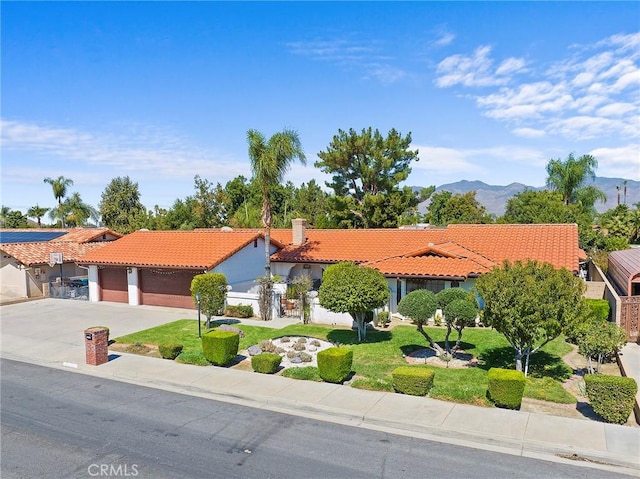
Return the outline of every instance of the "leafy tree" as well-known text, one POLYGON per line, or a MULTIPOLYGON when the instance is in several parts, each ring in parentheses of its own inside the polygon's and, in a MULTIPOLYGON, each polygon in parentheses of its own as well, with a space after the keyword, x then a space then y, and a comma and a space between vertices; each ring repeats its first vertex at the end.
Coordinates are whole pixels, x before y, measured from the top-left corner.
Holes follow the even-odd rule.
POLYGON ((63 205, 63 198, 66 196, 68 187, 73 185, 73 180, 64 177, 64 176, 60 176, 55 179, 48 177, 44 179, 44 182, 51 185, 54 197, 58 202, 58 208, 55 216, 52 216, 52 219, 56 217, 60 219, 62 227, 65 227, 64 217, 67 210, 63 205))
POLYGON ((572 152, 564 161, 560 159, 550 159, 546 166, 546 170, 548 174, 547 181, 547 186, 560 192, 562 196, 562 200, 565 205, 573 203, 580 203, 588 208, 592 208, 597 200, 606 201, 606 195, 596 187, 592 185, 587 186, 585 183, 588 177, 595 178, 595 171, 598 165, 596 158, 590 155, 584 155, 576 159, 572 152))
POLYGON ((584 282, 566 269, 556 270, 551 264, 532 261, 511 263, 506 260, 503 265, 479 277, 476 282, 476 288, 484 303, 484 321, 505 336, 515 353, 516 369, 523 372, 522 362, 523 356, 525 360, 524 374, 528 374, 529 356, 557 337, 574 321, 588 313, 582 295, 585 288, 584 282))
MULTIPOLYGON (((262 221, 265 233, 265 277, 268 281, 271 277, 270 255, 271 257, 270 230, 272 223, 272 211, 271 190, 277 185, 281 183, 293 160, 298 159, 304 164, 306 160, 298 134, 292 130, 285 129, 281 132, 275 133, 267 141, 264 135, 256 130, 248 130, 247 135, 247 140, 249 144, 249 157, 254 178, 259 183, 262 196, 262 221)), ((271 297, 270 290, 266 292, 269 299, 269 308, 260 308, 264 320, 271 320, 271 297)), ((269 282, 267 289, 272 286, 269 282)))
POLYGON ((429 221, 432 225, 443 226, 449 224, 480 224, 492 222, 491 218, 484 207, 476 199, 476 192, 472 191, 462 194, 453 194, 448 191, 442 191, 431 195, 431 201, 428 207, 428 217, 429 221))
POLYGON ((578 333, 576 338, 580 354, 587 358, 587 366, 589 374, 594 374, 594 369, 592 359, 596 359, 596 364, 595 372, 598 372, 605 359, 619 351, 626 343, 627 339, 625 331, 614 323, 598 320, 600 319, 591 318, 584 322, 578 333))
POLYGON ((37 220, 37 225, 39 229, 41 226, 41 219, 49 210, 49 208, 43 208, 36 204, 36 205, 28 209, 27 214, 28 217, 36 218, 37 220))
POLYGON ((460 288, 448 288, 437 293, 436 298, 439 307, 443 312, 447 330, 445 338, 445 350, 450 355, 459 349, 464 327, 474 324, 476 318, 478 314, 478 308, 473 294, 460 288), (454 328, 457 331, 458 335, 453 351, 450 347, 449 338, 451 333, 454 328))
POLYGON ((140 194, 137 183, 132 182, 128 176, 113 178, 102 194, 99 209, 104 225, 109 228, 120 233, 126 234, 135 231, 134 220, 142 214, 146 214, 146 210, 140 200, 140 194))
MULTIPOLYGON (((347 132, 339 129, 326 151, 318 153, 319 160, 314 164, 325 173, 333 175, 332 182, 327 184, 334 192, 336 198, 334 203, 338 212, 342 213, 338 222, 341 227, 366 227, 370 224, 378 225, 390 223, 388 219, 369 220, 372 216, 381 215, 380 209, 387 205, 401 204, 408 193, 399 190, 398 185, 407 178, 411 171, 410 162, 418 160, 418 150, 410 150, 411 136, 410 132, 404 137, 394 129, 390 130, 385 139, 378 130, 373 131, 370 127, 358 133, 352 128, 347 132), (392 194, 397 196, 389 202, 379 199, 378 195, 386 196, 392 194), (372 208, 378 213, 372 214, 372 208)), ((404 208, 417 205, 417 196, 412 193, 404 208)), ((398 219, 406 210, 390 214, 396 217, 392 227, 398 226, 398 219)))
POLYGON ((389 299, 390 295, 386 279, 380 272, 372 268, 359 266, 353 263, 341 262, 330 266, 324 271, 322 284, 319 289, 319 299, 320 305, 331 311, 339 313, 349 313, 356 323, 358 332, 358 341, 364 341, 366 337, 366 324, 373 320, 373 310, 384 306, 389 299))
POLYGON ((446 352, 436 343, 435 343, 428 333, 424 330, 424 326, 430 318, 434 316, 438 307, 438 303, 435 294, 429 290, 419 289, 411 292, 402 298, 398 305, 398 313, 409 318, 417 325, 417 329, 429 343, 430 347, 437 351, 438 355, 443 356, 446 352))
POLYGON ((220 314, 224 307, 227 291, 227 281, 225 275, 221 273, 206 273, 204 274, 195 275, 191 283, 190 290, 195 303, 197 304, 196 294, 200 293, 200 308, 206 317, 206 327, 209 328, 212 316, 220 314))
POLYGON ((294 201, 292 217, 304 218, 307 219, 308 225, 315 228, 325 228, 329 225, 327 195, 316 182, 313 178, 307 183, 303 183, 294 193, 294 201))
POLYGON ((11 210, 6 214, 5 219, 5 228, 25 228, 28 226, 27 217, 23 215, 21 211, 17 210, 11 210))
POLYGON ((6 227, 6 225, 7 217, 11 210, 12 209, 8 207, 3 205, 0 209, 0 223, 2 227, 6 227))
POLYGON ((196 193, 191 202, 193 210, 193 215, 195 219, 196 227, 203 228, 213 228, 222 226, 227 223, 228 199, 225 192, 219 183, 215 186, 207 180, 197 175, 194 178, 196 193))
POLYGON ((326 185, 333 189, 336 195, 346 196, 351 195, 359 202, 363 201, 365 194, 375 194, 383 192, 389 192, 396 188, 399 183, 407 179, 411 170, 410 162, 418 159, 418 150, 410 150, 411 134, 403 138, 401 134, 394 129, 390 130, 385 139, 376 128, 374 132, 370 126, 358 133, 353 128, 346 132, 340 129, 333 139, 326 151, 318 153, 319 161, 314 164, 325 173, 333 174, 333 182, 326 185))

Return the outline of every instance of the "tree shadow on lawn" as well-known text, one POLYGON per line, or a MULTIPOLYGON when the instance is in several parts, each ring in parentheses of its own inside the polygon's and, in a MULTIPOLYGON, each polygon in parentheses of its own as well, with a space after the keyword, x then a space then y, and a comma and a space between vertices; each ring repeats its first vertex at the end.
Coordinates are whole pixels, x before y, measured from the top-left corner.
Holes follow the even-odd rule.
MULTIPOLYGON (((412 353, 419 350, 426 349, 430 348, 429 344, 425 342, 425 343, 420 345, 416 344, 410 344, 401 346, 400 348, 403 354, 407 356, 412 353)), ((472 343, 469 343, 462 341, 457 352, 459 353, 465 351, 475 349, 476 345, 472 343)), ((445 341, 438 341, 436 342, 444 351, 445 345, 445 341)), ((453 347, 456 342, 450 342, 450 346, 453 347)))
MULTIPOLYGON (((532 377, 547 377, 562 382, 571 376, 573 372, 571 368, 559 357, 548 353, 544 351, 538 351, 530 356, 528 375, 532 377)), ((479 359, 484 360, 479 363, 479 368, 486 370, 492 368, 515 369, 515 353, 512 347, 508 346, 492 349, 484 352, 479 359)), ((524 370, 526 358, 523 357, 522 364, 524 370)))
POLYGON ((358 341, 358 334, 356 329, 352 330, 337 329, 330 331, 327 335, 327 340, 335 344, 342 344, 347 345, 371 343, 390 341, 392 337, 391 331, 381 331, 375 330, 371 331, 367 331, 364 341, 358 341))

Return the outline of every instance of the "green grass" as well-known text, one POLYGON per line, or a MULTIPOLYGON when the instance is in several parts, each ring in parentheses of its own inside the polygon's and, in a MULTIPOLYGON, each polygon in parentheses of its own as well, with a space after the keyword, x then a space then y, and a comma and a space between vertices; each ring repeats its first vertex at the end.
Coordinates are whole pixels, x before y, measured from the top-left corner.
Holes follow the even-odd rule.
MULTIPOLYGON (((396 367, 408 364, 403 356, 427 346, 426 341, 413 325, 400 325, 390 330, 368 331, 366 341, 358 344, 356 331, 348 329, 335 329, 324 326, 298 324, 279 329, 235 324, 246 336, 240 340, 240 350, 244 349, 265 339, 272 339, 284 336, 305 336, 326 340, 352 349, 354 354, 353 369, 357 377, 352 387, 376 390, 390 391, 391 373, 396 367)), ((502 335, 488 328, 466 328, 464 332, 461 348, 478 359, 478 367, 460 369, 419 366, 433 369, 436 373, 434 386, 430 392, 430 397, 462 403, 491 406, 486 397, 487 371, 492 367, 513 369, 515 365, 513 350, 502 335)), ((562 338, 557 338, 532 356, 524 396, 531 398, 562 403, 575 403, 576 399, 563 388, 561 382, 569 377, 573 371, 560 359, 572 349, 562 338)), ((170 342, 183 344, 184 348, 177 361, 191 364, 208 364, 202 355, 201 342, 197 335, 197 323, 192 320, 180 320, 168 324, 116 338, 116 343, 131 344, 137 343, 154 344, 170 342)), ((288 368, 282 374, 288 377, 318 381, 317 368, 288 368)), ((428 332, 435 341, 444 344, 445 328, 427 328, 428 332)))

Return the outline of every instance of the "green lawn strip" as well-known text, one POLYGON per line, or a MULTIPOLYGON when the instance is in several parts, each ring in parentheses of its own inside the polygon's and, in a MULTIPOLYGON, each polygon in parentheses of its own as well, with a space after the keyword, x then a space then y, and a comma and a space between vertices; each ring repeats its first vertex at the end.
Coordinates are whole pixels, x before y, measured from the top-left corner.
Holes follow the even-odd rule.
MULTIPOLYGON (((365 342, 358 344, 356 331, 348 329, 336 329, 324 326, 297 324, 278 329, 235 324, 246 336, 239 341, 241 350, 266 339, 273 339, 285 336, 303 336, 321 339, 352 349, 354 353, 353 368, 355 375, 354 386, 362 389, 390 390, 392 372, 396 367, 407 364, 405 357, 412 352, 428 347, 426 341, 413 325, 400 325, 391 330, 369 331, 365 342)), ((464 332, 461 348, 465 353, 475 356, 479 361, 478 367, 461 369, 420 366, 433 369, 436 373, 434 384, 430 397, 456 402, 480 405, 491 405, 486 398, 487 372, 490 367, 514 368, 515 363, 513 350, 502 335, 489 328, 467 328, 464 332)), ((524 396, 532 398, 561 403, 575 403, 576 399, 563 388, 561 382, 571 375, 571 370, 560 358, 572 349, 562 338, 557 338, 532 356, 524 396)), ((202 355, 201 342, 197 335, 197 324, 192 320, 180 320, 164 325, 115 338, 116 343, 131 344, 135 343, 156 344, 167 342, 176 342, 184 345, 184 350, 177 361, 193 364, 207 364, 202 355)), ((286 371, 286 376, 317 381, 317 373, 308 368, 291 368, 286 371), (294 369, 309 369, 305 371, 294 371, 294 369)), ((433 339, 443 345, 445 328, 426 328, 433 339)))

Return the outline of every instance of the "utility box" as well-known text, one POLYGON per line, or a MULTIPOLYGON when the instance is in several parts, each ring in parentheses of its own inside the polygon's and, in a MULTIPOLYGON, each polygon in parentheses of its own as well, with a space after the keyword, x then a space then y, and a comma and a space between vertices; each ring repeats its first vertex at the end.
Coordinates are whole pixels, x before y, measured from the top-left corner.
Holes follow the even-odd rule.
POLYGON ((85 330, 84 333, 85 338, 86 360, 86 364, 97 366, 108 362, 108 337, 109 333, 108 329, 99 327, 94 327, 85 330))

